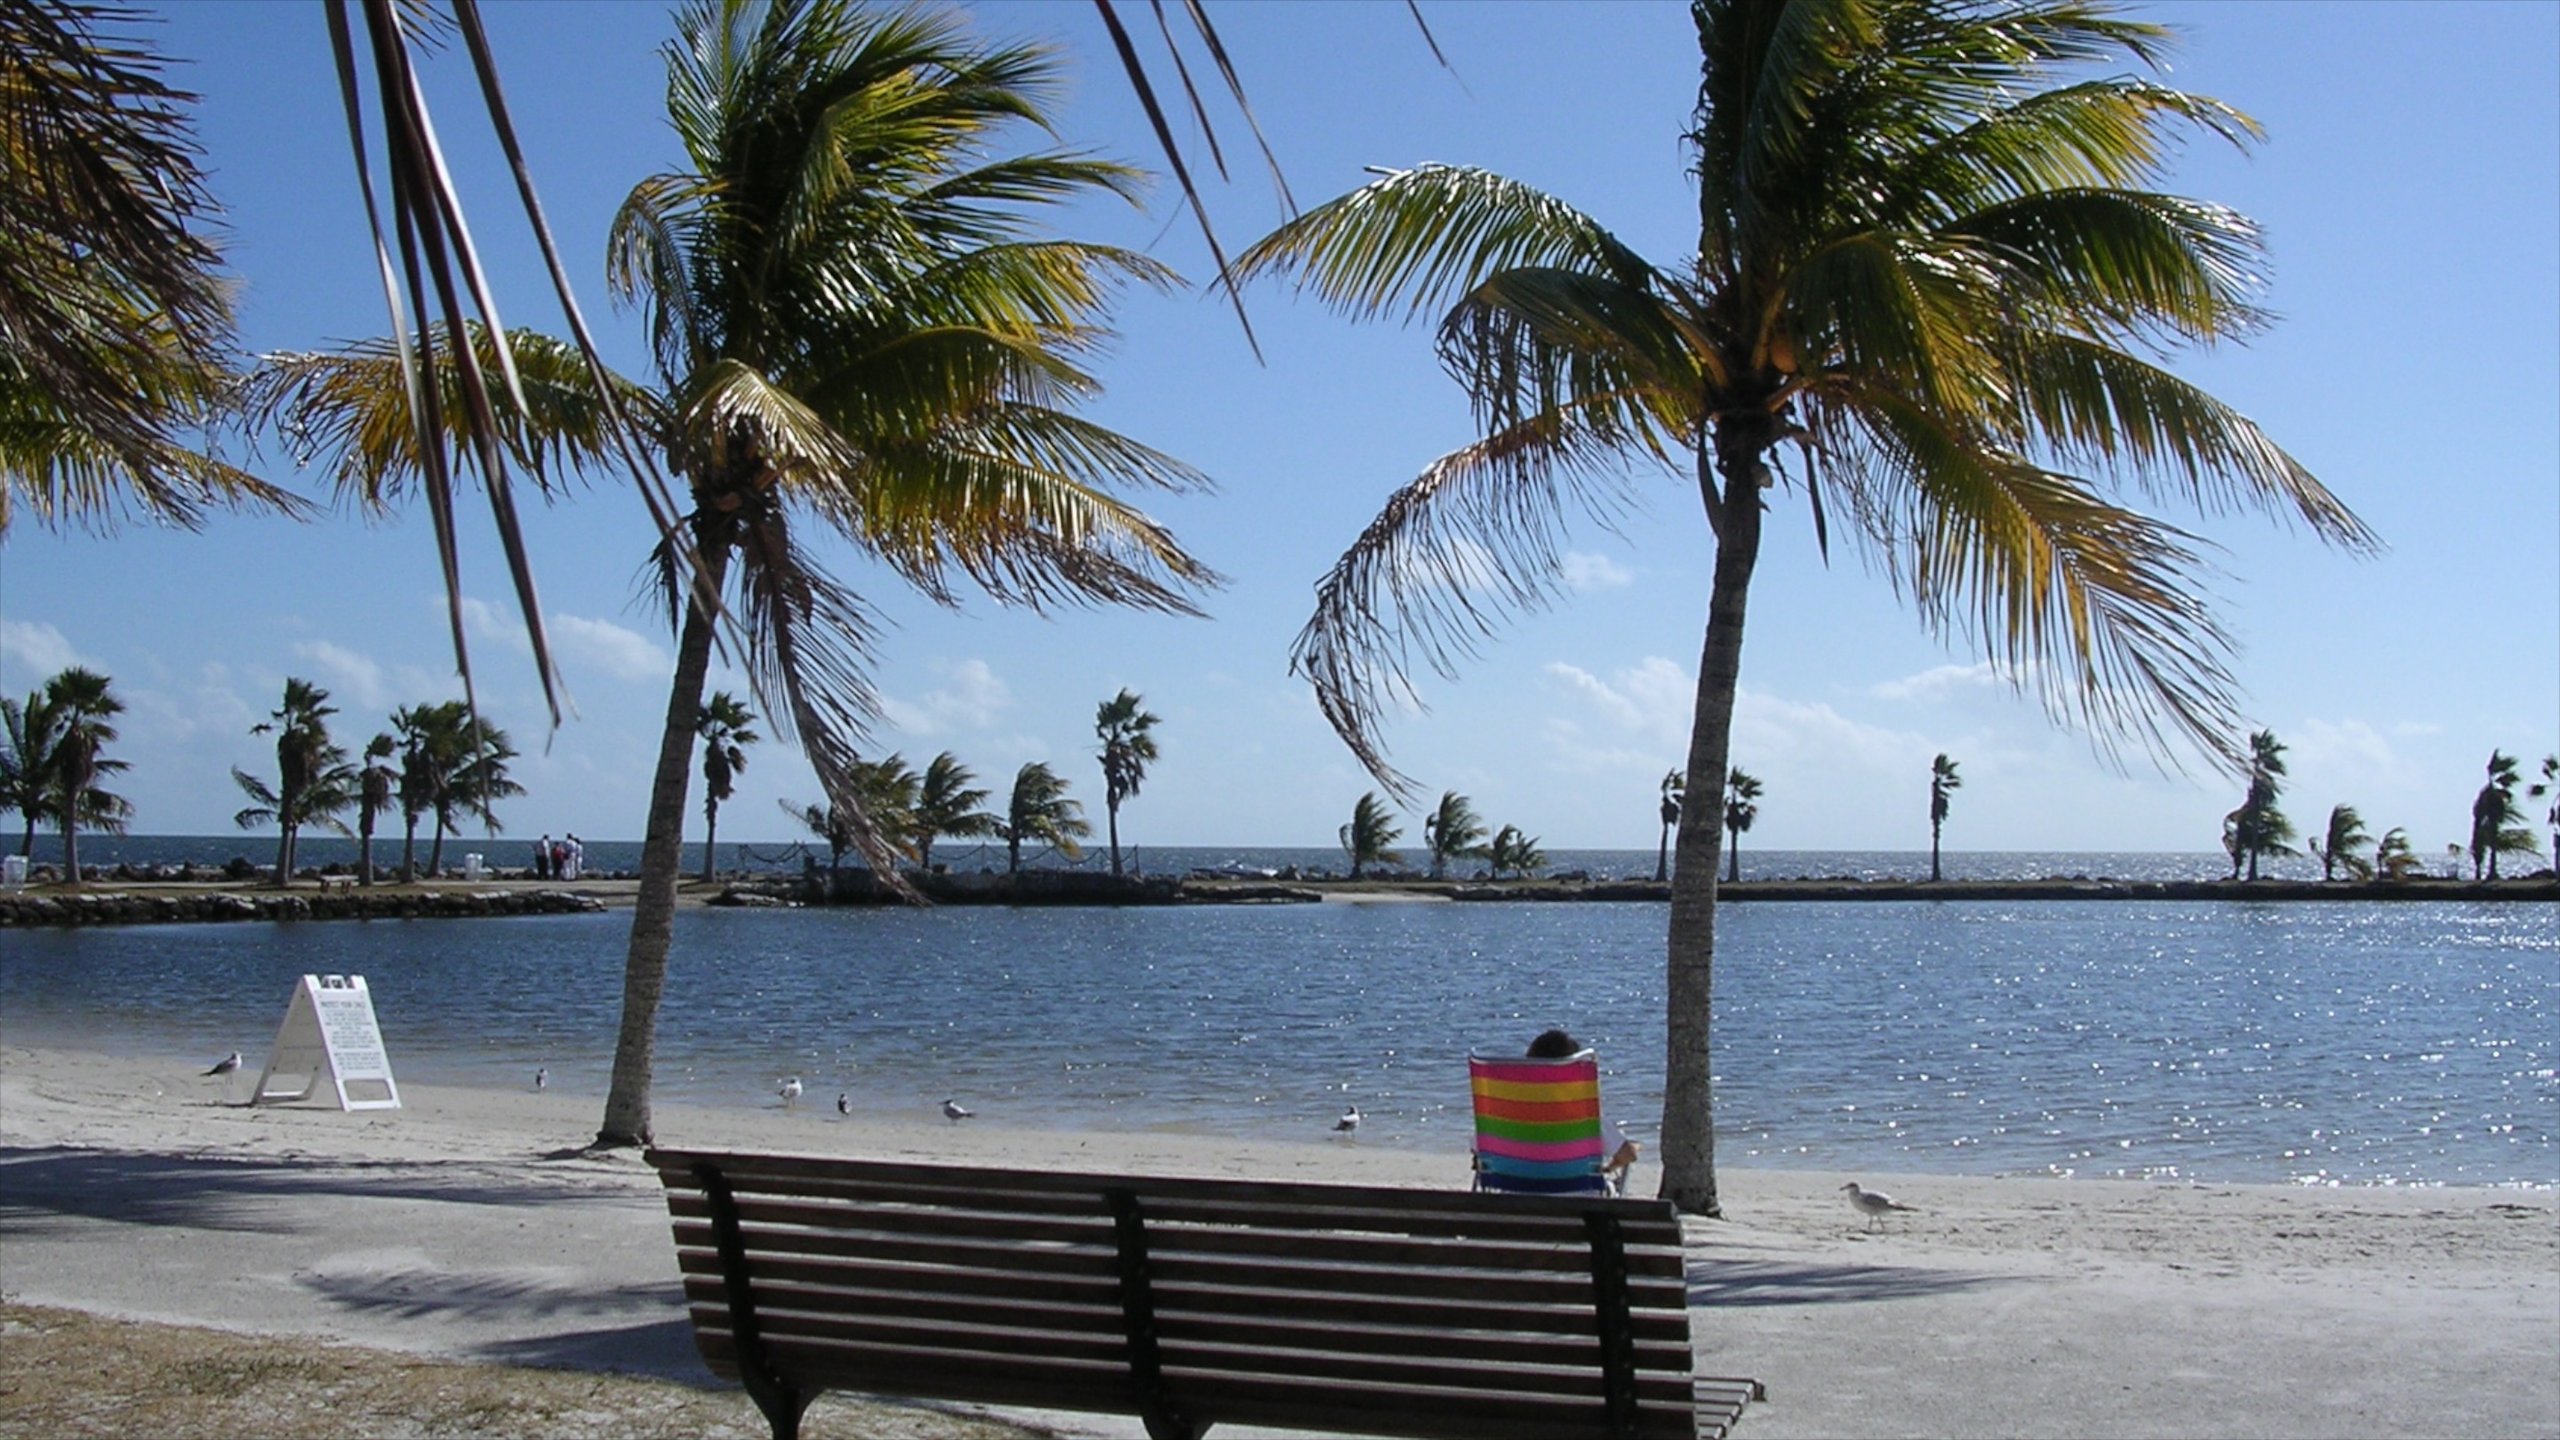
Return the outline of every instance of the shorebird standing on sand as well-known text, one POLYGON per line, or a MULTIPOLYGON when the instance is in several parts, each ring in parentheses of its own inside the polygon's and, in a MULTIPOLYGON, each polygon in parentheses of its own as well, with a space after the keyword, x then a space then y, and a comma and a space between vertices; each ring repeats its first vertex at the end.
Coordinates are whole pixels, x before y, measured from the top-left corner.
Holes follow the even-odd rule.
POLYGON ((242 1053, 235 1050, 204 1072, 203 1076, 209 1078, 229 1075, 239 1070, 243 1063, 242 1053))
POLYGON ((946 1098, 942 1108, 948 1120, 954 1123, 973 1117, 975 1112, 963 1106, 954 1098, 946 1098))
POLYGON ((1882 1193, 1863 1189, 1857 1182, 1849 1182, 1840 1188, 1847 1193, 1849 1203, 1857 1211, 1868 1218, 1870 1231, 1876 1229, 1885 1214, 1896 1211, 1918 1213, 1917 1208, 1901 1203, 1882 1193))
POLYGON ((851 1110, 849 1098, 849 1092, 840 1092, 836 1102, 837 1111, 842 1116, 849 1117, 851 1110))
POLYGON ((803 1092, 803 1085, 799 1076, 793 1076, 784 1081, 777 1091, 784 1101, 787 1109, 794 1108, 797 1100, 803 1092))
POLYGON ((1333 1128, 1336 1133, 1348 1133, 1356 1131, 1361 1122, 1361 1114, 1356 1105, 1347 1108, 1345 1112, 1337 1121, 1333 1128))
POLYGON ((547 1067, 538 1067, 533 1078, 534 1088, 538 1091, 546 1089, 548 1081, 548 1072, 547 1067))

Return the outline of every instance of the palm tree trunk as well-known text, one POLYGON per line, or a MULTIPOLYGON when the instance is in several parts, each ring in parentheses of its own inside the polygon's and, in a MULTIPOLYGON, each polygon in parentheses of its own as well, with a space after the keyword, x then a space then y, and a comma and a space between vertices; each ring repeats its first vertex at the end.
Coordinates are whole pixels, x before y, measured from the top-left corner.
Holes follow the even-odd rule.
MULTIPOLYGON (((621 1021, 605 1112, 593 1149, 646 1145, 652 1138, 651 1093, 656 1018, 663 998, 679 876, 682 872, 681 837, 695 731, 714 638, 713 618, 697 603, 687 603, 651 795, 625 971, 621 1021)), ((716 595, 728 560, 727 542, 697 536, 703 569, 702 582, 716 595)))
POLYGON ((1940 858, 1941 831, 1939 826, 1933 824, 1932 837, 1932 868, 1931 879, 1933 883, 1942 881, 1940 858))
POLYGON ((415 835, 415 816, 404 813, 404 841, 401 868, 401 883, 410 884, 415 882, 414 845, 415 835))
POLYGON ((372 849, 374 834, 374 826, 372 814, 368 811, 362 818, 360 826, 360 852, 358 870, 359 884, 369 887, 374 884, 374 869, 372 861, 372 849))
POLYGON ((1729 837, 1726 849, 1727 872, 1725 876, 1725 883, 1730 884, 1738 883, 1739 855, 1739 832, 1735 831, 1729 837))
POLYGON ((62 821, 65 858, 65 883, 76 887, 83 883, 77 849, 77 817, 79 809, 79 796, 75 793, 67 797, 65 814, 62 821))
POLYGON ((717 803, 706 801, 706 837, 702 879, 707 884, 716 883, 716 825, 717 803))
MULTIPOLYGON (((1716 917, 1723 831, 1717 805, 1688 804, 1680 816, 1671 886, 1667 950, 1666 1049, 1661 1195, 1685 1213, 1720 1217, 1715 1171, 1710 1045, 1716 917)), ((1686 772, 1690 777, 1723 777, 1729 773, 1730 744, 1748 591, 1761 539, 1757 449, 1751 449, 1724 475, 1722 515, 1686 772)), ((1701 455, 1702 485, 1713 484, 1701 455)))
POLYGON ((280 822, 279 844, 275 864, 275 882, 279 888, 287 888, 290 882, 294 828, 290 821, 280 822))
POLYGON ((434 828, 428 870, 430 878, 440 877, 442 873, 441 852, 447 832, 444 815, 439 811, 434 828))
POLYGON ((1114 799, 1107 806, 1108 818, 1109 840, 1113 875, 1119 878, 1123 873, 1117 824, 1118 801, 1114 799))
POLYGON ((1659 845, 1655 883, 1667 882, 1672 828, 1668 823, 1662 828, 1659 845))

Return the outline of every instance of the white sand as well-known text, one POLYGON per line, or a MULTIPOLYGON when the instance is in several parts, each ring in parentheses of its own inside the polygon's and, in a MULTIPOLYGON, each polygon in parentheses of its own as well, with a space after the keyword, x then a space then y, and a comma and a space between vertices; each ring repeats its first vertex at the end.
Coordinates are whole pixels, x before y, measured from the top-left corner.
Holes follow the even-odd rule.
MULTIPOLYGON (((1691 1226, 1700 1371, 1761 1378, 1771 1394, 1743 1418, 1740 1436, 2560 1436, 2560 1218, 2550 1192, 2287 1188, 1725 1171, 1727 1221, 1691 1226), (1922 1213, 1893 1216, 1871 1237, 1836 1188, 1848 1178, 1873 1181, 1922 1213)), ((673 1255, 656 1183, 635 1156, 551 1158, 588 1138, 601 1108, 596 1095, 406 1087, 399 1113, 229 1106, 238 1091, 189 1067, 13 1046, 0 1050, 0 1294, 111 1315, 333 1337, 424 1354, 703 1376, 679 1312, 673 1255)), ((1355 1140, 1256 1146, 1178 1136, 1008 1132, 999 1120, 846 1123, 814 1094, 795 1112, 662 1110, 658 1130, 667 1143, 1064 1167, 1437 1185, 1463 1184, 1464 1158, 1382 1150, 1355 1140)), ((1135 1421, 1041 1416, 1072 1435, 1136 1437, 1135 1421)))

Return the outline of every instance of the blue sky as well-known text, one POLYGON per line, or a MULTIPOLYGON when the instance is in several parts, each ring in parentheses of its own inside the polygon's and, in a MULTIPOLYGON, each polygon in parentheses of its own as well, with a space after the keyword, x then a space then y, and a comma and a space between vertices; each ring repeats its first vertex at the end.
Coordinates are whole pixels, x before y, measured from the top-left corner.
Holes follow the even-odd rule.
MULTIPOLYGON (((2560 743, 2560 6, 2244 3, 2137 6, 2187 33, 2170 80, 2240 105, 2271 134, 2248 156, 2198 141, 2169 187, 2236 206, 2267 227, 2282 323, 2267 337, 2178 367, 2260 421, 2382 534, 2387 552, 2357 560, 2257 517, 2204 517, 2248 716, 2291 746, 2287 808, 2307 830, 2341 800, 2432 853, 2459 836, 2492 746, 2537 760, 2560 743)), ((1161 759, 1122 822, 1136 844, 1328 844, 1367 783, 1285 667, 1315 581, 1394 487, 1470 435, 1464 398, 1433 362, 1428 329, 1355 324, 1272 287, 1248 295, 1267 363, 1256 364, 1225 309, 1198 294, 1129 301, 1096 417, 1209 471, 1221 491, 1150 507, 1229 581, 1205 621, 1092 611, 1043 618, 980 601, 944 612, 845 558, 840 568, 893 618, 877 678, 891 717, 873 741, 918 763, 949 748, 997 790, 1025 760, 1050 761, 1099 812, 1093 708, 1125 685, 1163 716, 1161 759)), ((425 517, 312 523, 218 516, 201 535, 130 528, 109 540, 19 527, 0 552, 0 693, 21 694, 68 662, 106 670, 127 698, 124 786, 146 832, 221 833, 240 802, 227 770, 271 763, 251 729, 292 674, 331 688, 356 746, 399 704, 456 695, 425 517)), ((1966 777, 1946 839, 1956 849, 2210 850, 2239 787, 2222 776, 2113 765, 1998 682, 1960 638, 1943 646, 1847 551, 1824 565, 1801 513, 1779 510, 1755 588, 1734 754, 1766 783, 1755 848, 1925 849, 1929 758, 1951 753, 1966 777)), ((1696 214, 1678 140, 1695 92, 1695 44, 1680 4, 1425 4, 1455 76, 1436 67, 1399 4, 1217 4, 1212 10, 1301 203, 1358 185, 1364 165, 1481 164, 1555 192, 1658 259, 1678 256, 1696 214)), ((1522 621, 1388 735, 1403 768, 1558 847, 1651 847, 1655 782, 1683 758, 1709 551, 1693 491, 1645 477, 1647 508, 1619 533, 1576 531, 1573 602, 1522 621)), ((188 63, 251 351, 326 347, 385 325, 315 6, 208 2, 164 7, 159 45, 188 63)), ((607 477, 533 518, 535 558, 578 716, 548 739, 483 517, 465 531, 482 701, 527 753, 507 832, 637 836, 673 646, 632 588, 649 530, 630 490, 607 477)), ((602 233, 624 191, 674 158, 661 104, 667 11, 650 4, 493 5, 491 26, 534 167, 585 307, 618 365, 646 370, 635 322, 605 303, 602 233)), ((456 53, 430 66, 445 139, 513 324, 560 328, 456 53)), ((1064 138, 1142 164, 1156 152, 1087 5, 970 5, 980 26, 1056 39, 1070 68, 1064 138)), ((1197 281, 1211 267, 1165 184, 1147 213, 1097 207, 1061 218, 1067 233, 1149 249, 1197 281)), ((789 829, 773 802, 817 798, 800 757, 765 744, 723 814, 723 839, 773 840, 789 829)), ((1242 162, 1210 201, 1225 240, 1241 245, 1280 213, 1264 172, 1242 162)), ((1250 143, 1220 109, 1231 158, 1250 143)))

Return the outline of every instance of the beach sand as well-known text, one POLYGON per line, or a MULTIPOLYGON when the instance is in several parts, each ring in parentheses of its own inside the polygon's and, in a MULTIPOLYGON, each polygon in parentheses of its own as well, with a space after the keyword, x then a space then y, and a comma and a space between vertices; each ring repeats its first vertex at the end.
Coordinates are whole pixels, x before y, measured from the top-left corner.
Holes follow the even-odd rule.
MULTIPOLYGON (((1770 1396, 1743 1416, 1739 1436, 2560 1436, 2560 1219, 2551 1191, 2311 1188, 1725 1170, 1726 1220, 1689 1227, 1699 1371, 1762 1379, 1770 1396), (1836 1189, 1854 1178, 1918 1207, 1869 1233, 1836 1189)), ((579 1155, 600 1111, 599 1095, 405 1087, 400 1112, 234 1106, 248 1082, 199 1078, 199 1067, 11 1045, 0 1047, 0 1299, 133 1320, 332 1340, 439 1359, 651 1375, 709 1384, 683 1323, 665 1211, 654 1178, 634 1155, 579 1155)), ((1178 1135, 1007 1131, 999 1114, 954 1126, 923 1115, 848 1123, 814 1093, 797 1109, 661 1109, 657 1129, 667 1143, 1010 1165, 1444 1186, 1464 1184, 1465 1156, 1390 1151, 1349 1139, 1258 1145, 1178 1135)), ((1004 1412, 1069 1437, 1138 1437, 1135 1420, 1004 1412)))

